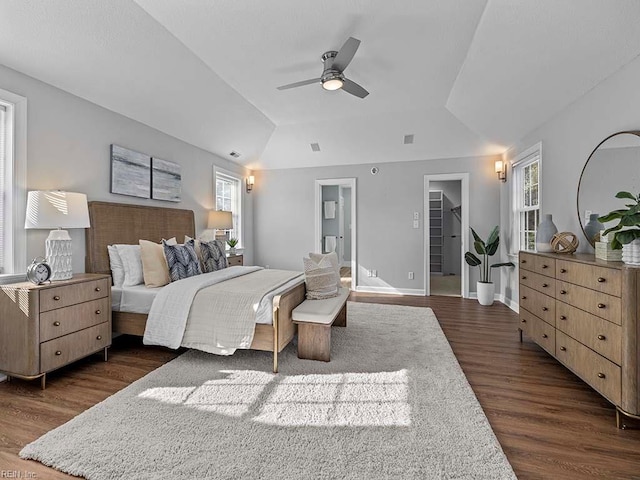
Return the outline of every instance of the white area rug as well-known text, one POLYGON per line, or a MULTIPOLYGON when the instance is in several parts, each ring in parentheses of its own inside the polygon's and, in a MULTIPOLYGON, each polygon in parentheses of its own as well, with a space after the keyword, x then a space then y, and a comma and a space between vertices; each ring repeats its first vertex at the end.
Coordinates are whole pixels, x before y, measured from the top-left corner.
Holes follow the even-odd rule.
POLYGON ((431 309, 350 302, 348 306, 348 328, 333 327, 331 363, 297 359, 295 346, 290 344, 280 356, 280 374, 271 374, 271 354, 263 352, 239 351, 232 357, 221 357, 191 350, 25 447, 19 454, 71 474, 94 479, 349 479, 516 479, 513 472, 431 309))

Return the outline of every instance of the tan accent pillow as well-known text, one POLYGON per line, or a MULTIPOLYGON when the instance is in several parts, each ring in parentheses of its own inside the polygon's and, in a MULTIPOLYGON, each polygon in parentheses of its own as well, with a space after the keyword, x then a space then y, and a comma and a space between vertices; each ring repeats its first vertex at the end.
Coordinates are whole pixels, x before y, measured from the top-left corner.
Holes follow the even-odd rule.
POLYGON ((309 300, 330 298, 339 295, 337 284, 335 270, 328 258, 324 258, 317 262, 309 258, 303 258, 305 273, 306 296, 309 300))
MULTIPOLYGON (((170 282, 169 272, 162 244, 157 243, 145 240, 139 240, 140 249, 143 269, 143 276, 145 285, 150 288, 155 287, 160 287, 166 285, 170 282)), ((174 245, 178 244, 175 237, 174 237, 167 241, 167 244, 174 245)))
POLYGON ((322 259, 327 259, 331 264, 335 271, 336 278, 337 282, 337 286, 338 290, 342 287, 341 282, 340 269, 340 265, 336 251, 325 254, 313 253, 309 253, 309 258, 315 262, 320 263, 322 259))

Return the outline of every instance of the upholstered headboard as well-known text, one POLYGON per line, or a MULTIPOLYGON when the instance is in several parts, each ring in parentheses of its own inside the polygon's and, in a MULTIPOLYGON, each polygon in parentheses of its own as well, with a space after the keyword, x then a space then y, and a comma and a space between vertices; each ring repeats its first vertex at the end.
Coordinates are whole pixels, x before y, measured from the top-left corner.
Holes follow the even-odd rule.
POLYGON ((163 238, 168 239, 175 236, 179 243, 184 240, 184 234, 195 238, 195 226, 194 211, 188 210, 93 201, 88 203, 91 228, 86 231, 86 272, 95 273, 110 273, 110 266, 107 245, 118 244, 137 244, 142 239, 158 242, 163 238))

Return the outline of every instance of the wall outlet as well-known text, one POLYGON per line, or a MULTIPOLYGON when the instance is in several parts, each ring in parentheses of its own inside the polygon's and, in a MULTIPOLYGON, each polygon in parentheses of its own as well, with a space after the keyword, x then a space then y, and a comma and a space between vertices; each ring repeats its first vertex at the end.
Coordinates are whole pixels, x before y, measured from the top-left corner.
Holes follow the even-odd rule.
POLYGON ((588 222, 590 219, 590 215, 591 217, 592 211, 590 210, 585 210, 585 222, 588 222))
POLYGON ((420 216, 419 217, 419 212, 414 212, 413 215, 413 219, 415 220, 419 220, 420 216))
POLYGON ((266 266, 265 264, 265 269, 269 269, 270 267, 271 266, 267 264, 266 266))
POLYGON ((367 277, 372 277, 372 270, 368 269, 367 272, 367 277))
POLYGON ((377 274, 377 270, 373 269, 375 270, 372 270, 372 277, 374 277, 374 278, 378 276, 377 274))
POLYGON ((408 278, 409 280, 413 280, 414 278, 414 272, 408 272, 408 278))
POLYGON ((419 220, 414 220, 413 223, 413 227, 414 229, 418 229, 419 227, 419 220))

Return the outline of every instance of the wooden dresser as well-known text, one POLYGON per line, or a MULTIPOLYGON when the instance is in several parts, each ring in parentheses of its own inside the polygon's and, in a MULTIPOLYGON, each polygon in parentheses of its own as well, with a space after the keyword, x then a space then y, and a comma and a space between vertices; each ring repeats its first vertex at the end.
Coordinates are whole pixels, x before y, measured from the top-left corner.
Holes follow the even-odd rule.
POLYGON ((619 427, 623 426, 620 414, 636 418, 640 415, 639 393, 638 296, 640 285, 640 269, 617 262, 605 262, 587 254, 562 255, 519 252, 519 326, 521 338, 523 332, 617 407, 617 421, 619 427))
POLYGON ((41 386, 45 389, 46 373, 102 350, 107 361, 107 349, 111 344, 111 317, 110 276, 101 274, 76 274, 72 279, 37 285, 27 282, 0 286, 0 371, 8 376, 29 379, 41 378, 41 386))

